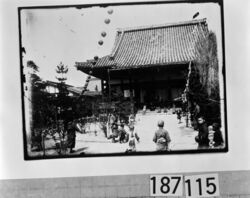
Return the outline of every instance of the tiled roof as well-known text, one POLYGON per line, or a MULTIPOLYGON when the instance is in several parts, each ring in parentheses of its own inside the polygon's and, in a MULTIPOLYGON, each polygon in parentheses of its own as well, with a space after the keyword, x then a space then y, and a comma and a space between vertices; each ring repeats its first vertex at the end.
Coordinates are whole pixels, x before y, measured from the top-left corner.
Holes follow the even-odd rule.
POLYGON ((101 96, 103 94, 99 91, 87 91, 82 95, 92 97, 98 96, 101 96))
MULTIPOLYGON (((75 87, 71 85, 65 84, 65 87, 66 85, 68 91, 73 94, 76 95, 81 95, 84 88, 82 87, 75 87)), ((100 96, 101 94, 101 92, 97 91, 88 91, 88 90, 84 92, 83 95, 86 96, 94 97, 95 96, 100 96)), ((43 83, 49 86, 52 86, 57 88, 60 84, 59 82, 47 81, 43 81, 43 83)))
POLYGON ((80 88, 74 87, 70 87, 69 86, 68 91, 76 95, 80 95, 82 91, 82 89, 80 88))
POLYGON ((208 30, 205 18, 200 20, 195 20, 177 23, 147 26, 134 28, 118 29, 115 40, 113 49, 110 55, 98 59, 94 66, 89 62, 81 62, 75 63, 79 70, 83 67, 93 67, 97 68, 104 67, 111 67, 114 69, 121 69, 143 67, 147 66, 162 65, 185 63, 194 60, 196 56, 195 45, 198 41, 208 33, 208 30))
POLYGON ((88 90, 83 93, 83 94, 82 94, 83 89, 81 86, 81 88, 77 87, 71 87, 67 89, 69 90, 68 91, 76 95, 80 96, 81 94, 84 95, 82 96, 87 96, 91 97, 100 96, 101 94, 101 92, 97 91, 88 91, 88 90))
MULTIPOLYGON (((61 84, 60 82, 56 82, 47 80, 48 81, 43 81, 43 83, 49 86, 53 86, 56 87, 61 84)), ((66 87, 74 87, 72 85, 64 84, 66 87)))
POLYGON ((92 64, 93 61, 94 63, 94 59, 90 60, 89 60, 86 62, 76 62, 76 67, 80 66, 81 67, 86 68, 90 68, 94 66, 94 67, 111 67, 116 66, 116 63, 109 57, 111 56, 105 56, 100 58, 96 61, 95 65, 92 64))

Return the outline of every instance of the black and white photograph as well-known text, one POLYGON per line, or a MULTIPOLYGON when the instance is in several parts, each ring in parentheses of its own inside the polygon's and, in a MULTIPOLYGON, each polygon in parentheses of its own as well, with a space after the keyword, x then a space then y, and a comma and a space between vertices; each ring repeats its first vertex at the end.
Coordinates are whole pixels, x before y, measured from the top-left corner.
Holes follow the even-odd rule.
POLYGON ((34 6, 18 8, 19 24, 19 38, 22 97, 23 123, 23 140, 24 158, 28 160, 56 158, 106 156, 159 155, 227 152, 228 148, 226 102, 226 89, 224 37, 223 7, 219 1, 186 2, 155 2, 66 5, 62 6, 34 6))

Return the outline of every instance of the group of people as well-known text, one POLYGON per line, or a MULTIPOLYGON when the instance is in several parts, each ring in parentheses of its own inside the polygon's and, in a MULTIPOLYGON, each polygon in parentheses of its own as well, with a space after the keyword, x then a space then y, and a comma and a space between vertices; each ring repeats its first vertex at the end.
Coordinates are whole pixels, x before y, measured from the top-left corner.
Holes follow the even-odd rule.
POLYGON ((127 152, 135 152, 136 150, 136 144, 139 143, 140 139, 140 138, 136 130, 135 129, 135 117, 133 114, 129 116, 128 124, 127 125, 128 129, 126 131, 125 126, 126 124, 124 120, 118 121, 118 120, 114 115, 110 115, 110 116, 107 129, 108 130, 111 132, 107 133, 107 138, 112 140, 113 143, 119 142, 120 143, 128 143, 128 147, 126 151, 127 152))
MULTIPOLYGON (((198 134, 195 138, 195 140, 198 144, 198 149, 219 148, 223 147, 224 143, 223 137, 218 123, 214 123, 208 127, 204 117, 200 116, 198 118, 198 122, 197 126, 198 134)), ((171 141, 168 131, 164 129, 164 121, 160 120, 159 122, 158 120, 158 129, 155 133, 153 139, 153 140, 156 144, 156 150, 159 151, 169 151, 169 144, 171 141)))
MULTIPOLYGON (((113 143, 126 143, 128 144, 128 148, 126 149, 126 153, 131 152, 135 152, 136 150, 136 144, 140 142, 140 138, 137 131, 135 127, 135 116, 130 114, 128 124, 126 124, 123 120, 119 122, 116 122, 116 121, 112 115, 110 120, 111 122, 111 126, 110 128, 112 132, 107 137, 107 138, 112 140, 113 143), (125 125, 126 127, 128 129, 125 129, 125 125)), ((159 120, 157 124, 158 128, 155 132, 153 136, 153 141, 156 145, 156 151, 169 151, 169 144, 171 140, 168 131, 164 129, 164 122, 163 120, 159 120)))
POLYGON ((44 153, 46 149, 45 146, 46 145, 44 141, 49 137, 50 138, 55 141, 55 148, 58 154, 64 154, 68 152, 71 153, 75 152, 74 149, 76 141, 76 131, 80 131, 77 120, 64 121, 60 120, 57 124, 49 127, 45 129, 38 130, 34 130, 34 132, 31 137, 31 147, 32 151, 44 151, 44 153))
MULTIPOLYGON (((193 109, 191 112, 191 123, 193 128, 198 131, 198 135, 195 138, 195 140, 198 144, 198 149, 214 148, 218 148, 223 146, 224 142, 222 134, 220 127, 218 123, 214 123, 208 126, 208 125, 205 119, 202 115, 200 106, 199 105, 195 100, 193 104, 193 109)), ((182 112, 180 109, 176 111, 177 116, 177 120, 181 123, 181 116, 182 112)))
MULTIPOLYGON (((135 115, 131 114, 129 117, 128 122, 126 122, 113 114, 109 114, 107 124, 105 136, 114 143, 127 144, 128 146, 125 152, 136 152, 136 145, 140 142, 140 138, 135 125, 136 122, 135 115)), ((195 140, 198 144, 198 149, 215 148, 221 147, 224 143, 222 133, 220 127, 218 123, 214 123, 209 126, 201 115, 199 105, 195 103, 193 115, 193 119, 195 123, 194 129, 198 131, 198 135, 195 137, 195 140)), ((168 151, 171 149, 169 147, 171 140, 170 136, 167 130, 164 129, 164 120, 159 120, 157 124, 158 128, 152 136, 152 140, 156 146, 156 151, 168 151)), ((69 153, 74 153, 74 150, 76 142, 76 133, 77 131, 81 132, 81 127, 79 127, 79 120, 67 119, 69 120, 65 120, 63 129, 66 133, 66 146, 69 153)), ((181 111, 176 111, 177 118, 181 123, 181 111)), ((56 146, 60 147, 61 145, 60 141, 58 141, 56 146)))
MULTIPOLYGON (((220 148, 223 147, 224 143, 223 137, 218 123, 213 123, 212 125, 208 126, 203 116, 198 116, 197 121, 197 126, 198 134, 195 138, 195 140, 198 144, 198 149, 216 148, 220 148)), ((171 141, 168 131, 164 129, 164 121, 160 120, 159 122, 158 120, 158 129, 155 133, 153 139, 153 140, 156 144, 156 150, 159 151, 169 151, 169 144, 171 141)))
POLYGON ((208 126, 204 118, 205 117, 199 116, 198 120, 197 131, 198 129, 198 134, 195 138, 195 139, 198 144, 198 149, 215 148, 222 147, 224 143, 223 137, 221 132, 220 127, 218 123, 213 123, 212 125, 208 126))
POLYGON ((194 109, 192 113, 193 126, 195 130, 198 130, 198 134, 195 138, 195 139, 198 144, 198 149, 211 148, 215 148, 223 146, 224 142, 221 130, 220 131, 220 127, 218 123, 213 123, 213 124, 208 126, 205 119, 202 115, 201 110, 199 105, 195 100, 194 105, 194 109))

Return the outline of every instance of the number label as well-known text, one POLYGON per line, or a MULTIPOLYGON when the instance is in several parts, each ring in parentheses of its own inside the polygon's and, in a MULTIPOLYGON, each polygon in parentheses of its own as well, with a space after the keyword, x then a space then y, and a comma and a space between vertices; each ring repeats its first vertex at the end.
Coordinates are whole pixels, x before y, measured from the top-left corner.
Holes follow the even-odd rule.
POLYGON ((185 189, 186 197, 190 197, 188 198, 195 197, 210 197, 219 196, 219 188, 218 175, 216 174, 207 174, 205 175, 199 175, 185 176, 184 182, 185 184, 185 189))
POLYGON ((181 175, 151 175, 150 178, 150 196, 168 196, 166 195, 173 196, 182 196, 183 194, 183 176, 181 175))

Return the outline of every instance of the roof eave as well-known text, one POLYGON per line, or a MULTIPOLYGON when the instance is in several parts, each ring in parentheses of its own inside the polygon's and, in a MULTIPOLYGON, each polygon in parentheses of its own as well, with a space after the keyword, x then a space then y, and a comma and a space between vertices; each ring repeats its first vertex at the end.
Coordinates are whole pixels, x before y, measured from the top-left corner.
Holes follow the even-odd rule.
POLYGON ((194 60, 188 60, 186 61, 175 62, 163 63, 152 64, 142 65, 132 65, 128 67, 126 66, 127 67, 123 67, 115 68, 115 67, 111 69, 112 71, 119 70, 131 70, 145 68, 153 68, 158 66, 159 67, 163 67, 173 65, 183 65, 188 64, 194 60))

